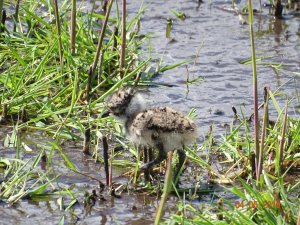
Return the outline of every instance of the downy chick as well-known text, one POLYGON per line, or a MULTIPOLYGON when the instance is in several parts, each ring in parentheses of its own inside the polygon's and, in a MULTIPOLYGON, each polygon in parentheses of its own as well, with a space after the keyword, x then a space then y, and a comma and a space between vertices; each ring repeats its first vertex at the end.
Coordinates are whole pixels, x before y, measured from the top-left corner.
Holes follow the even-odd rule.
POLYGON ((143 165, 141 169, 144 170, 148 169, 166 159, 167 153, 169 151, 177 150, 179 161, 174 177, 176 178, 185 160, 184 146, 188 145, 194 142, 198 135, 196 126, 193 121, 182 114, 169 107, 161 107, 149 109, 146 109, 143 97, 133 88, 126 88, 120 90, 113 94, 107 102, 107 107, 111 115, 116 119, 121 122, 125 129, 128 139, 132 142, 136 144, 158 149, 158 156, 152 161, 143 165))

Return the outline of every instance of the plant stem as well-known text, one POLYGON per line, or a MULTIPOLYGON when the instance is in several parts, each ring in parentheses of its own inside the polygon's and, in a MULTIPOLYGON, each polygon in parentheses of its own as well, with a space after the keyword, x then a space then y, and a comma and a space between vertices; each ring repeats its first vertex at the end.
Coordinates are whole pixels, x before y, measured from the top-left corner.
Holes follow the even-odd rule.
POLYGON ((106 136, 103 136, 102 140, 103 146, 103 153, 104 167, 106 178, 106 184, 108 187, 109 183, 109 170, 108 149, 108 145, 106 136))
POLYGON ((71 19, 71 35, 70 39, 72 40, 70 40, 71 54, 74 55, 75 53, 75 46, 76 30, 76 0, 72 0, 72 4, 71 19))
POLYGON ((83 152, 83 153, 87 155, 89 154, 90 144, 90 136, 91 138, 90 131, 91 131, 89 127, 85 129, 84 137, 83 152))
MULTIPOLYGON (((143 159, 144 163, 150 162, 149 161, 149 148, 147 147, 143 147, 143 159)), ((144 173, 145 181, 148 182, 150 181, 150 170, 148 169, 144 171, 144 173)))
POLYGON ((260 148, 258 166, 256 179, 257 181, 257 185, 258 183, 260 178, 261 172, 262 174, 263 162, 263 153, 265 145, 264 143, 265 143, 266 130, 268 122, 268 97, 269 99, 268 93, 268 89, 266 86, 264 89, 264 112, 262 129, 261 134, 260 148))
POLYGON ((114 0, 110 0, 108 4, 108 5, 104 21, 102 27, 99 37, 96 53, 93 63, 91 67, 91 74, 88 75, 94 76, 95 70, 99 60, 100 54, 102 47, 102 45, 106 29, 108 20, 110 13, 113 1, 114 0))
POLYGON ((57 30, 58 37, 59 49, 59 54, 60 64, 62 67, 63 61, 62 44, 61 33, 61 26, 59 16, 58 8, 58 4, 57 0, 53 0, 54 4, 55 17, 57 30))
POLYGON ((6 10, 4 10, 6 9, 2 10, 2 14, 1 25, 1 29, 0 33, 1 33, 6 29, 5 26, 6 18, 7 20, 6 10))
POLYGON ((283 160, 283 156, 284 146, 286 130, 287 118, 287 113, 288 103, 286 103, 285 110, 285 114, 284 114, 282 130, 280 143, 279 152, 279 161, 278 165, 279 165, 278 171, 279 173, 281 172, 281 168, 283 160))
POLYGON ((20 0, 17 0, 15 8, 14 21, 15 19, 14 24, 13 31, 16 32, 16 28, 18 19, 19 10, 20 0))
POLYGON ((7 104, 2 104, 2 118, 4 121, 7 120, 8 116, 8 108, 7 104))
POLYGON ((161 224, 160 223, 160 221, 163 215, 163 208, 165 204, 167 198, 172 188, 172 158, 173 152, 169 150, 167 160, 167 164, 165 178, 164 184, 163 193, 161 197, 161 201, 160 201, 156 216, 155 221, 155 225, 161 224))
POLYGON ((258 175, 258 171, 259 151, 259 127, 258 108, 258 100, 257 81, 256 61, 255 48, 254 38, 253 27, 253 17, 252 0, 249 0, 248 2, 249 20, 250 36, 252 55, 252 62, 253 82, 253 87, 254 107, 254 137, 255 151, 255 155, 256 161, 255 159, 256 176, 258 175))
POLYGON ((112 165, 113 167, 112 162, 113 164, 114 149, 112 148, 111 154, 109 160, 109 176, 108 185, 110 189, 113 188, 112 185, 112 165))
POLYGON ((126 45, 126 0, 122 0, 122 36, 121 53, 120 60, 121 76, 122 79, 123 75, 122 69, 123 69, 125 65, 125 61, 126 45))
MULTIPOLYGON (((2 18, 3 14, 2 16, 3 4, 3 0, 0 0, 0 21, 2 21, 2 18)), ((2 25, 1 23, 0 25, 2 25)))
MULTIPOLYGON (((102 45, 106 29, 108 20, 110 13, 112 5, 113 0, 110 0, 108 6, 108 10, 107 8, 105 19, 103 23, 101 31, 99 37, 97 48, 95 56, 93 63, 90 67, 88 74, 88 78, 86 90, 86 99, 88 106, 89 109, 90 107, 90 94, 92 82, 94 80, 94 76, 97 64, 98 63, 102 47, 102 45)), ((90 138, 88 138, 85 134, 85 139, 83 149, 84 154, 89 152, 90 138)), ((91 128, 87 128, 84 133, 90 135, 90 131, 88 130, 91 128)))

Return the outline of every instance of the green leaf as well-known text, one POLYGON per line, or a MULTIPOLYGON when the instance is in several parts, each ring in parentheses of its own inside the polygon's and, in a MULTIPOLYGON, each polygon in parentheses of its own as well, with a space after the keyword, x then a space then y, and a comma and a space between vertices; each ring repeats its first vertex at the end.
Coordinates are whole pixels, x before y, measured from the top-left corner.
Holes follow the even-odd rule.
POLYGON ((77 168, 75 166, 64 152, 55 142, 50 143, 52 144, 53 148, 57 149, 60 153, 64 159, 69 169, 71 169, 73 171, 77 171, 77 168))

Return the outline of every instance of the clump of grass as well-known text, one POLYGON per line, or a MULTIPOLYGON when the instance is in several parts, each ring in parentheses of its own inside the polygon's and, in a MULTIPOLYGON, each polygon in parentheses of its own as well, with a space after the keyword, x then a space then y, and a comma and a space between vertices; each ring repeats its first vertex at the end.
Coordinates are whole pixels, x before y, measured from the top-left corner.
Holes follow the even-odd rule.
MULTIPOLYGON (((1 192, 0 193, 0 199, 3 201, 11 204, 16 202, 22 198, 38 198, 43 196, 52 195, 52 196, 56 195, 60 196, 64 192, 55 192, 55 188, 54 181, 60 176, 53 171, 52 167, 48 167, 48 169, 44 169, 43 166, 39 169, 39 165, 47 164, 45 161, 46 151, 51 155, 53 155, 54 150, 58 148, 54 141, 52 146, 46 146, 40 145, 40 149, 35 156, 33 156, 28 159, 23 159, 22 148, 31 154, 32 150, 29 146, 22 142, 18 130, 18 126, 16 125, 11 135, 6 136, 5 147, 10 148, 16 148, 16 158, 1 158, 1 168, 4 168, 4 174, 3 179, 0 185, 1 192)), ((62 154, 66 161, 66 165, 71 169, 75 170, 75 167, 67 158, 62 152, 62 154)), ((48 164, 52 160, 50 156, 48 164)))
MULTIPOLYGON (((297 170, 300 164, 299 146, 300 120, 289 117, 286 112, 286 107, 280 108, 275 96, 280 94, 267 89, 268 92, 266 101, 272 99, 271 103, 274 105, 278 112, 278 119, 274 122, 270 122, 268 126, 264 126, 266 130, 263 138, 260 139, 260 144, 263 151, 261 158, 261 175, 258 181, 252 170, 251 162, 254 145, 254 140, 251 134, 252 129, 249 123, 248 118, 243 115, 238 117, 239 122, 234 121, 230 127, 230 132, 224 136, 221 140, 209 136, 200 147, 193 149, 189 149, 188 154, 189 160, 201 167, 204 173, 209 173, 208 182, 213 183, 218 183, 235 196, 235 198, 227 199, 223 196, 221 205, 212 200, 212 203, 204 203, 205 207, 200 207, 197 203, 183 199, 179 198, 178 209, 178 213, 172 215, 172 219, 166 220, 166 224, 174 223, 189 224, 279 224, 296 224, 299 210, 299 202, 297 194, 300 187, 297 170), (211 161, 216 155, 219 162, 217 166, 214 166, 211 161)), ((266 118, 263 123, 266 123, 266 118)))
MULTIPOLYGON (((126 1, 123 1, 122 22, 120 19, 118 2, 110 0, 104 8, 105 16, 92 10, 88 12, 76 7, 76 1, 51 2, 43 1, 17 1, 14 28, 7 27, 0 36, 0 68, 1 72, 0 81, 1 123, 18 124, 15 129, 13 137, 17 139, 19 133, 23 130, 41 131, 48 134, 54 140, 53 145, 49 151, 50 157, 44 154, 44 145, 34 160, 23 161, 17 156, 17 160, 1 158, 1 163, 6 172, 5 178, 1 185, 1 199, 10 202, 15 202, 22 197, 31 196, 35 193, 46 193, 52 186, 52 182, 58 176, 50 176, 48 172, 44 172, 36 179, 30 180, 42 159, 47 159, 51 161, 54 152, 59 152, 65 161, 68 169, 80 174, 73 163, 62 150, 59 143, 68 140, 78 141, 85 137, 89 138, 84 140, 93 147, 85 151, 93 154, 97 160, 102 161, 102 156, 98 156, 99 140, 107 134, 121 132, 117 124, 110 118, 102 119, 101 115, 105 109, 104 102, 106 98, 121 86, 145 83, 155 74, 148 72, 152 66, 149 62, 151 58, 140 57, 139 47, 148 39, 147 35, 140 36, 138 27, 143 9, 141 8, 134 18, 126 22, 126 1), (27 116, 23 121, 19 120, 23 114, 27 116), (122 30, 122 37, 118 34, 117 30, 122 30), (114 16, 110 12, 111 8, 115 11, 114 16)), ((131 163, 125 160, 115 160, 113 151, 109 157, 110 165, 106 165, 106 173, 111 165, 126 165, 131 163)), ((154 73, 160 73, 178 66, 183 63, 158 68, 154 73)), ((6 2, 3 8, 16 7, 10 3, 6 2)), ((17 155, 20 150, 26 148, 26 144, 18 146, 17 155)), ((111 173, 107 177, 107 185, 111 185, 111 173)))
MULTIPOLYGON (((20 124, 19 128, 28 128, 45 131, 55 136, 61 136, 68 139, 78 139, 85 131, 85 127, 91 127, 94 134, 95 124, 100 122, 100 118, 96 120, 91 118, 103 110, 103 100, 112 92, 122 85, 133 84, 136 78, 147 71, 152 66, 147 64, 150 59, 142 59, 138 50, 139 46, 146 40, 148 36, 140 37, 135 28, 141 16, 142 10, 126 25, 124 21, 122 27, 131 34, 127 40, 126 51, 123 50, 121 64, 117 59, 121 53, 122 38, 111 27, 120 27, 118 7, 114 6, 116 10, 116 17, 108 13, 107 22, 107 29, 103 29, 105 25, 104 16, 93 11, 85 12, 80 8, 76 9, 73 2, 63 1, 59 8, 57 4, 51 5, 45 2, 35 1, 21 1, 17 20, 15 21, 16 31, 8 29, 0 37, 1 51, 0 55, 1 69, 0 86, 1 92, 1 111, 5 118, 17 120, 17 116, 21 110, 25 109, 28 116, 26 123, 20 124), (72 22, 63 18, 72 17, 72 22), (77 15, 76 22, 73 15, 77 15), (98 34, 100 28, 102 35, 98 34), (71 35, 69 29, 73 30, 71 35)), ((110 7, 116 3, 110 0, 107 9, 107 13, 110 7)), ((160 72, 170 68, 164 67, 160 72)), ((143 76, 142 82, 148 76, 143 76)), ((149 74, 148 78, 153 75, 149 74)))

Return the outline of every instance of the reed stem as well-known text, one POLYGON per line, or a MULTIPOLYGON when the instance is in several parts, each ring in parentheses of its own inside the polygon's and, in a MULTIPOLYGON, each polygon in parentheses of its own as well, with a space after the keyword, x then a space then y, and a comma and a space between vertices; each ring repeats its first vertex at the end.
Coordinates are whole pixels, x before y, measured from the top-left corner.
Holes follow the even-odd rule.
POLYGON ((74 55, 75 53, 75 46, 76 30, 76 0, 72 0, 72 4, 71 19, 71 33, 70 40, 71 54, 74 55))
POLYGON ((165 178, 164 184, 163 193, 161 197, 161 201, 160 201, 156 216, 155 221, 155 225, 159 225, 160 223, 160 221, 163 215, 163 209, 166 201, 169 194, 172 189, 172 160, 173 152, 169 150, 167 160, 167 164, 165 178))
POLYGON ((20 0, 17 0, 15 8, 14 21, 14 22, 13 32, 16 32, 16 28, 18 19, 19 12, 20 0))
POLYGON ((254 136, 255 156, 256 161, 255 159, 256 176, 258 175, 258 171, 259 153, 259 126, 258 107, 258 102, 257 79, 256 60, 255 50, 255 46, 253 28, 253 15, 252 0, 248 0, 249 23, 250 33, 250 38, 252 54, 252 63, 253 83, 253 87, 254 107, 254 136))
POLYGON ((283 155, 285 139, 286 130, 287 122, 287 114, 288 102, 287 102, 285 107, 285 111, 283 120, 283 124, 281 136, 279 151, 279 161, 278 166, 279 164, 278 172, 281 173, 281 169, 283 161, 283 155))
POLYGON ((95 70, 99 60, 101 51, 104 38, 107 25, 111 9, 113 1, 114 0, 110 0, 108 4, 108 5, 105 17, 100 34, 99 36, 97 48, 94 60, 90 70, 91 74, 89 74, 89 76, 93 76, 95 72, 95 70))
POLYGON ((120 61, 121 75, 121 79, 123 76, 123 69, 125 65, 125 61, 126 47, 126 0, 122 0, 122 35, 121 52, 120 61))
POLYGON ((60 64, 62 67, 63 63, 63 54, 62 47, 61 30, 61 26, 59 17, 58 4, 57 0, 53 0, 54 4, 54 8, 56 24, 57 30, 59 49, 59 56, 60 64))
POLYGON ((268 119, 268 97, 269 99, 268 93, 268 89, 266 86, 264 89, 264 112, 262 129, 261 134, 260 148, 258 166, 256 178, 257 182, 257 185, 260 179, 260 176, 262 172, 263 164, 263 160, 264 154, 263 154, 265 146, 265 139, 267 131, 268 119))
POLYGON ((108 145, 106 136, 103 136, 102 141, 103 147, 103 151, 104 167, 106 179, 106 185, 109 186, 109 166, 108 151, 108 145))
MULTIPOLYGON (((3 8, 3 0, 0 0, 0 21, 2 21, 2 16, 3 16, 2 12, 3 8)), ((0 24, 1 26, 3 25, 1 24, 0 24)))

